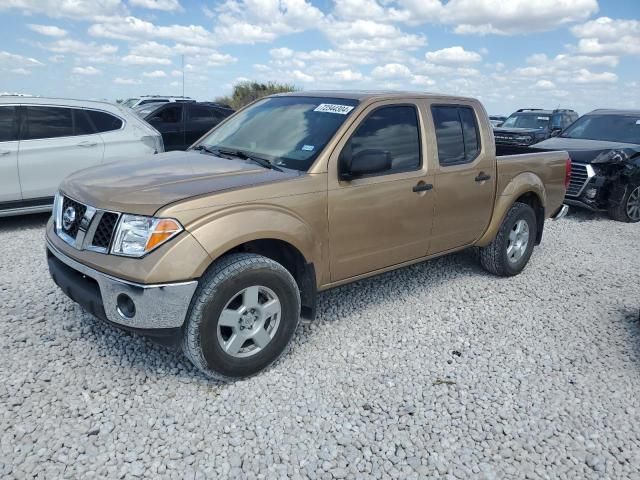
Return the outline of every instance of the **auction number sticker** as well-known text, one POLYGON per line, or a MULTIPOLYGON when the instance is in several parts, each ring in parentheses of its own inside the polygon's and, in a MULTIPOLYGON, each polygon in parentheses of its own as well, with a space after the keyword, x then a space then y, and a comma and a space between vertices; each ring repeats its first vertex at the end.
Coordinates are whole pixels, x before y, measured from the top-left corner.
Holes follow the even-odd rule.
POLYGON ((334 104, 327 104, 323 103, 314 109, 314 111, 318 112, 333 113, 335 114, 346 115, 355 108, 353 106, 334 104))

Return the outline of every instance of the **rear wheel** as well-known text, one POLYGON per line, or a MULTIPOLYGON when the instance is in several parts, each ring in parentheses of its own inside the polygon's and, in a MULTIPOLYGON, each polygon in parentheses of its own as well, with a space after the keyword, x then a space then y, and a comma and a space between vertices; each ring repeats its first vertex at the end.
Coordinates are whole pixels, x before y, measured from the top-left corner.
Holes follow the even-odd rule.
POLYGON ((480 249, 480 258, 481 264, 487 271, 500 276, 511 276, 516 275, 522 271, 531 257, 537 234, 536 216, 532 208, 527 204, 516 202, 509 210, 501 226, 495 239, 486 247, 480 249))
POLYGON ((611 196, 608 211, 610 217, 615 220, 630 223, 635 223, 640 221, 640 184, 636 183, 618 184, 613 189, 611 196))
POLYGON ((300 298, 297 284, 291 275, 283 266, 272 260, 256 254, 231 254, 223 258, 204 276, 196 293, 185 325, 183 350, 192 363, 209 376, 217 379, 226 380, 250 376, 266 368, 284 353, 298 325, 300 310, 300 298))

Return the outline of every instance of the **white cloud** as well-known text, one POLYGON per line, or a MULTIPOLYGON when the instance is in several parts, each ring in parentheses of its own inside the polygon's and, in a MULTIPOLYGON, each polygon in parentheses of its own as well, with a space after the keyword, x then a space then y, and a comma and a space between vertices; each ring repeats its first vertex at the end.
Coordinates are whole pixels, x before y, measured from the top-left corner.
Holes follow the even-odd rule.
POLYGON ((154 71, 149 72, 145 72, 144 71, 143 76, 149 78, 162 78, 167 77, 167 75, 164 71, 160 70, 156 70, 154 71))
POLYGON ((28 24, 28 27, 32 30, 42 35, 54 37, 63 37, 67 35, 67 31, 56 26, 35 24, 28 24))
POLYGON ((335 4, 334 17, 350 20, 359 19, 372 19, 386 23, 399 21, 414 25, 429 23, 441 23, 454 26, 454 32, 461 34, 489 34, 512 35, 551 30, 568 23, 586 20, 598 10, 598 0, 450 0, 341 0, 335 4))
POLYGON ((43 63, 33 58, 11 53, 4 51, 0 51, 0 66, 11 67, 39 67, 44 65, 43 63))
POLYGON ((349 69, 344 70, 340 70, 332 72, 331 75, 335 81, 342 82, 348 82, 361 81, 364 77, 361 72, 356 71, 349 69))
POLYGON ((595 83, 613 83, 617 82, 618 78, 616 74, 609 72, 593 73, 586 69, 580 69, 577 75, 573 78, 576 83, 584 84, 595 83))
POLYGON ((165 11, 176 11, 183 10, 178 0, 129 0, 129 4, 132 6, 165 11))
POLYGON ((551 81, 547 80, 540 80, 536 82, 536 87, 545 90, 555 89, 556 85, 551 81))
POLYGON ((125 64, 136 65, 170 65, 172 61, 166 58, 158 57, 146 56, 129 54, 122 58, 122 60, 125 64))
POLYGON ((307 83, 312 82, 315 80, 313 76, 304 73, 298 70, 293 70, 295 71, 290 72, 290 76, 295 80, 307 83))
POLYGON ((375 67, 372 71, 372 77, 380 79, 390 79, 407 78, 411 77, 411 72, 407 66, 395 63, 391 63, 383 66, 375 67))
POLYGON ((100 23, 96 23, 90 26, 88 31, 90 35, 98 37, 111 38, 120 40, 133 41, 143 39, 156 40, 161 39, 168 40, 191 45, 201 45, 206 47, 210 47, 218 43, 218 39, 209 31, 200 25, 174 25, 162 26, 131 16, 126 17, 115 17, 103 18, 100 23))
POLYGON ((410 83, 413 85, 423 87, 427 86, 427 87, 435 85, 436 82, 432 79, 427 76, 423 75, 413 75, 410 83))
POLYGON ((72 69, 72 73, 81 75, 90 76, 97 75, 101 73, 102 72, 98 69, 92 66, 88 66, 86 67, 76 67, 72 69))
POLYGON ((321 11, 305 0, 227 0, 215 8, 217 23, 214 28, 215 37, 221 42, 228 43, 248 44, 271 41, 279 36, 297 32, 317 27, 325 16, 321 11))
POLYGON ((411 51, 426 45, 426 38, 421 35, 405 33, 394 26, 369 20, 356 20, 349 22, 326 22, 323 26, 323 32, 336 48, 356 54, 366 54, 399 51, 411 51))
POLYGON ((129 53, 132 55, 154 57, 172 57, 174 54, 174 50, 170 47, 166 45, 153 41, 146 41, 148 42, 134 43, 131 47, 129 53))
POLYGON ((576 48, 578 52, 590 55, 640 55, 640 20, 612 19, 608 17, 602 17, 574 27, 571 30, 574 35, 580 39, 576 48))
POLYGON ((282 48, 271 49, 269 52, 272 57, 278 59, 284 59, 289 58, 293 56, 294 52, 293 50, 289 48, 284 47, 282 48))
POLYGON ((597 0, 486 0, 450 0, 443 8, 443 19, 445 23, 456 25, 455 32, 462 34, 494 34, 513 35, 550 30, 565 24, 584 20, 599 10, 597 0))
POLYGON ((121 13, 126 10, 120 0, 3 0, 0 4, 0 10, 14 9, 29 13, 43 14, 53 18, 65 17, 77 19, 89 19, 121 13))
POLYGON ((21 75, 31 75, 31 70, 28 70, 24 68, 15 68, 8 71, 11 73, 21 75))
POLYGON ((62 54, 73 54, 77 56, 84 56, 97 58, 103 61, 103 57, 113 55, 118 51, 118 47, 110 44, 98 44, 94 42, 84 42, 68 38, 64 38, 47 44, 40 44, 41 47, 52 52, 62 54))
POLYGON ((114 79, 114 83, 122 85, 138 85, 142 82, 138 79, 134 79, 118 77, 114 79))
POLYGON ((479 53, 465 50, 462 46, 454 46, 452 47, 445 48, 435 51, 427 52, 425 56, 428 62, 440 65, 459 66, 479 62, 481 61, 482 57, 479 53))

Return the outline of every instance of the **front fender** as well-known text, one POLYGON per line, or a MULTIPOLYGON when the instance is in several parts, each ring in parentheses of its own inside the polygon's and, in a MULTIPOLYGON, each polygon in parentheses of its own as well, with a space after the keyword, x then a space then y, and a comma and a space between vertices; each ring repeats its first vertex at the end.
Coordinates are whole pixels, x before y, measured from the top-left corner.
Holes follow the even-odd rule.
POLYGON ((203 247, 213 261, 239 245, 255 240, 270 239, 280 240, 289 243, 299 251, 308 263, 315 263, 320 258, 321 248, 321 242, 316 240, 313 234, 313 229, 300 217, 287 209, 271 205, 250 204, 232 207, 208 215, 189 225, 188 230, 203 247))
POLYGON ((545 217, 547 214, 547 197, 545 188, 543 182, 538 176, 531 172, 523 172, 510 180, 500 194, 500 186, 499 186, 493 213, 490 223, 487 229, 476 245, 482 247, 489 245, 496 236, 501 226, 508 211, 517 200, 525 194, 534 193, 538 198, 545 211, 545 217))

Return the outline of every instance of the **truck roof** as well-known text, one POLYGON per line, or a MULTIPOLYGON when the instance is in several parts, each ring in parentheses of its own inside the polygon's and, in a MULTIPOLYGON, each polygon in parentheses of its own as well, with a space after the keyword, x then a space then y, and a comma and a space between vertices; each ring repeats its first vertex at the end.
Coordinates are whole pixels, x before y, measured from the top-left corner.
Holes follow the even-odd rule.
POLYGON ((592 114, 607 115, 623 115, 640 116, 640 110, 624 109, 597 109, 585 114, 588 115, 592 114))
POLYGON ((309 91, 300 91, 281 93, 272 96, 293 96, 316 97, 339 98, 351 99, 360 101, 374 99, 404 98, 408 97, 415 98, 441 98, 467 100, 476 100, 470 97, 433 93, 414 91, 366 90, 313 90, 309 91))
POLYGON ((44 105, 77 107, 104 106, 114 107, 113 103, 105 101, 93 100, 86 100, 63 98, 47 97, 29 96, 31 97, 7 95, 7 96, 0 96, 0 103, 6 104, 11 103, 44 105))

